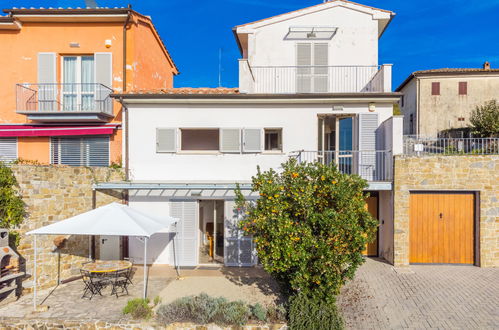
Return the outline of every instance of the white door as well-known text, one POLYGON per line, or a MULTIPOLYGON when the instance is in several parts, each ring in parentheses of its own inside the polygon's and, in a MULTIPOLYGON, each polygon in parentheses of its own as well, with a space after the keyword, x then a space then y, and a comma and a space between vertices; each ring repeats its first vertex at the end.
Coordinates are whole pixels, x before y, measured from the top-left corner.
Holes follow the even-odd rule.
POLYGON ((225 242, 224 261, 226 266, 243 266, 247 267, 255 265, 256 261, 256 254, 254 248, 253 240, 251 236, 244 236, 242 230, 239 229, 238 224, 242 214, 237 210, 235 201, 225 201, 225 242))
POLYGON ((177 225, 177 234, 174 240, 173 251, 175 260, 179 266, 198 266, 198 201, 170 201, 170 216, 180 219, 177 225))
POLYGON ((120 260, 120 236, 100 236, 99 243, 100 241, 100 260, 120 260))

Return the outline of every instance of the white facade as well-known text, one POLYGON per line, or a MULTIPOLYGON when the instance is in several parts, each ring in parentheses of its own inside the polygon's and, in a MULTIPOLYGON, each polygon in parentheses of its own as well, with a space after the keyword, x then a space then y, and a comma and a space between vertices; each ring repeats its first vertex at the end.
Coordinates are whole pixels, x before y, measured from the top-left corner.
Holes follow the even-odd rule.
POLYGON ((330 2, 256 22, 238 26, 234 29, 242 55, 240 62, 240 88, 242 92, 257 93, 290 93, 301 92, 295 77, 305 74, 321 76, 323 86, 319 89, 324 92, 391 92, 391 66, 378 68, 378 40, 394 13, 356 4, 339 1, 330 2), (324 46, 319 52, 311 50, 311 59, 301 58, 299 47, 308 44, 314 49, 316 44, 324 46), (311 67, 310 73, 306 67, 311 67))
MULTIPOLYGON (((225 95, 216 90, 204 95, 189 92, 121 95, 126 111, 124 147, 125 162, 132 184, 157 184, 164 188, 130 190, 129 204, 157 216, 166 214, 180 218, 176 233, 159 233, 150 239, 148 254, 150 263, 196 266, 209 260, 231 266, 252 266, 256 261, 252 239, 243 236, 237 225, 240 216, 235 209, 233 188, 220 188, 215 185, 248 184, 259 166, 262 171, 272 168, 278 171, 282 163, 294 156, 306 161, 320 160, 329 163, 335 162, 344 173, 359 174, 370 182, 369 191, 379 190, 379 214, 387 224, 392 223, 391 196, 392 154, 401 152, 402 138, 402 118, 393 116, 393 104, 398 101, 398 95, 391 93, 391 65, 378 67, 378 40, 394 13, 337 0, 235 28, 236 37, 241 48, 239 92, 232 91, 225 95), (315 37, 307 38, 308 33, 315 33, 315 37), (218 207, 209 207, 212 200, 218 207), (304 30, 305 40, 299 39, 304 30)), ((141 263, 143 253, 141 242, 130 240, 130 257, 141 263)), ((385 241, 389 228, 381 228, 379 253, 387 250, 385 241)), ((251 198, 258 198, 258 194, 246 190, 245 194, 251 198)))

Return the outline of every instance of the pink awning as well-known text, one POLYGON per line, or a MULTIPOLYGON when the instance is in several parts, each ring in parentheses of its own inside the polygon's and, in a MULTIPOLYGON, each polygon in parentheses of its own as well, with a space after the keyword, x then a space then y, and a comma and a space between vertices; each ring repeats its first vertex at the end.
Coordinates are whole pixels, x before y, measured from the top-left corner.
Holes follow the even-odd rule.
POLYGON ((87 135, 111 135, 115 129, 120 125, 118 124, 108 124, 106 125, 97 125, 75 126, 47 126, 25 125, 0 125, 0 137, 24 137, 47 136, 64 136, 87 135))

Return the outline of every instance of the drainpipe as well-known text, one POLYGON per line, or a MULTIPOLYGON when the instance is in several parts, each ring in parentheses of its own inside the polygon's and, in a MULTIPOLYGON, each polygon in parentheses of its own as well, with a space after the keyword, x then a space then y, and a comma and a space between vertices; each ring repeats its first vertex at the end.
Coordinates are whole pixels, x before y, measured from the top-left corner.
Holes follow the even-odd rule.
POLYGON ((128 6, 128 12, 126 20, 123 26, 123 92, 125 92, 127 88, 127 83, 126 64, 127 44, 127 27, 129 23, 131 15, 131 9, 132 7, 130 3, 128 6))
POLYGON ((125 126, 124 134, 125 142, 125 151, 124 149, 125 155, 125 181, 129 181, 129 119, 128 110, 126 106, 124 105, 123 101, 123 97, 119 97, 119 101, 122 107, 123 118, 125 126))

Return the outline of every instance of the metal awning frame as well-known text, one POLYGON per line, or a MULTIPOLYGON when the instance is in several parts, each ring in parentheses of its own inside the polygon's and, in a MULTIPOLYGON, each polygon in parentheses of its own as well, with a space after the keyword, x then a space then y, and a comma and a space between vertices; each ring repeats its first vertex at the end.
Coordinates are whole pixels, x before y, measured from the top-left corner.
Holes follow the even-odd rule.
MULTIPOLYGON (((97 183, 92 186, 92 190, 108 190, 112 189, 135 190, 234 190, 237 188, 237 184, 217 184, 195 183, 152 183, 130 182, 108 182, 104 183, 97 183)), ((252 190, 252 184, 246 183, 241 183, 238 187, 242 190, 252 190)))

